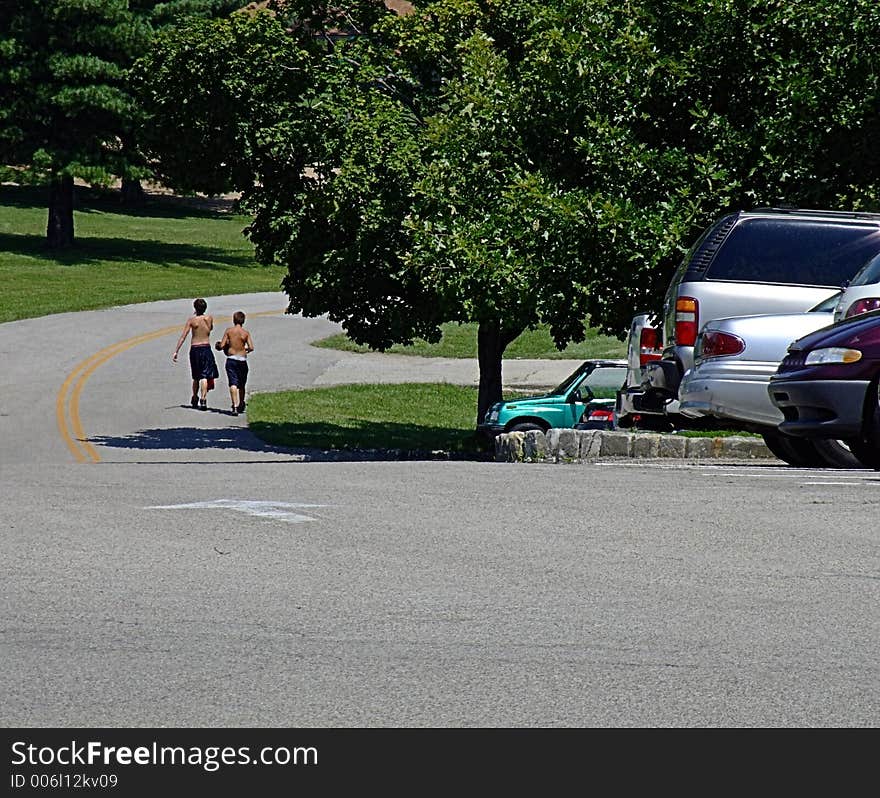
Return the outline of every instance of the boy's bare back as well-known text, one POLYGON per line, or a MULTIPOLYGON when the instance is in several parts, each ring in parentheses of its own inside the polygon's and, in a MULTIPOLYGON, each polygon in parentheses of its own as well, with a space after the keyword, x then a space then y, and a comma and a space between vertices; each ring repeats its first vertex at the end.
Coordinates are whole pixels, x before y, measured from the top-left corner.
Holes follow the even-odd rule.
POLYGON ((240 325, 236 325, 226 329, 222 339, 218 345, 228 356, 245 356, 254 349, 251 335, 247 329, 240 325))
POLYGON ((209 315, 197 315, 190 318, 188 322, 191 333, 191 345, 205 344, 210 342, 210 334, 213 328, 213 317, 209 315))

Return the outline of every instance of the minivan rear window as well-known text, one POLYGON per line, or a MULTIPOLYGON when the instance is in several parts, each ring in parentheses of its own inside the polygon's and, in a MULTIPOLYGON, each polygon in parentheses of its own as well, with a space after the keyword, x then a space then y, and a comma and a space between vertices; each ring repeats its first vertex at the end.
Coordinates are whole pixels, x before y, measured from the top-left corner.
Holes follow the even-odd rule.
POLYGON ((866 262, 880 252, 880 229, 874 226, 806 220, 801 221, 789 219, 782 221, 771 219, 746 219, 731 231, 725 244, 718 252, 706 274, 707 279, 817 286, 840 287, 854 276, 866 262))

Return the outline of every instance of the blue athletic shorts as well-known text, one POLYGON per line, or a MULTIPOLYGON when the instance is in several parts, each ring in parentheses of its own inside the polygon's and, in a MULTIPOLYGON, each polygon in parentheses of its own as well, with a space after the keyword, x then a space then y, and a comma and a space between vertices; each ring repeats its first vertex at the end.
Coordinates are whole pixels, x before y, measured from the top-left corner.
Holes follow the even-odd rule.
POLYGON ((228 382, 230 386, 237 386, 243 389, 246 385, 248 373, 248 365, 247 361, 237 360, 231 358, 227 358, 225 366, 228 382))

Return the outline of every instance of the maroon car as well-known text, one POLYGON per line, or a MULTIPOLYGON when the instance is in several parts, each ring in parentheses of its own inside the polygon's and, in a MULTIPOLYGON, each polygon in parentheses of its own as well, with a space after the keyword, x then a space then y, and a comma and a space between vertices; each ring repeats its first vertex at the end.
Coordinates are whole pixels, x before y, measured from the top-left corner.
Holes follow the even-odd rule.
POLYGON ((872 312, 859 316, 855 316, 801 338, 789 346, 788 353, 771 379, 768 389, 771 400, 784 416, 784 421, 777 426, 780 432, 797 437, 842 439, 865 466, 880 470, 880 396, 877 391, 880 378, 880 312, 872 312))

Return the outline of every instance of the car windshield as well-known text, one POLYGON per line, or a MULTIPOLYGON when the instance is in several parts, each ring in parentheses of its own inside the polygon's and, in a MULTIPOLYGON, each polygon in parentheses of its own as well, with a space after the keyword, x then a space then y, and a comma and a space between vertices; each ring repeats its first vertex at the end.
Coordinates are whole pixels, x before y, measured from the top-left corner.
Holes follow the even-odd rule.
POLYGON ((562 395, 567 393, 577 384, 582 381, 586 370, 589 368, 588 364, 582 364, 559 385, 551 391, 551 395, 562 395))
POLYGON ((843 293, 839 291, 834 294, 809 310, 809 312, 834 312, 836 305, 842 294, 843 293))
POLYGON ((616 394, 616 390, 623 384, 626 376, 627 367, 608 364, 592 366, 592 364, 583 364, 570 375, 556 388, 550 393, 554 395, 565 395, 577 387, 586 384, 597 398, 612 397, 616 394))
POLYGON ((848 285, 856 286, 880 283, 880 255, 876 255, 869 260, 853 278, 848 285))

